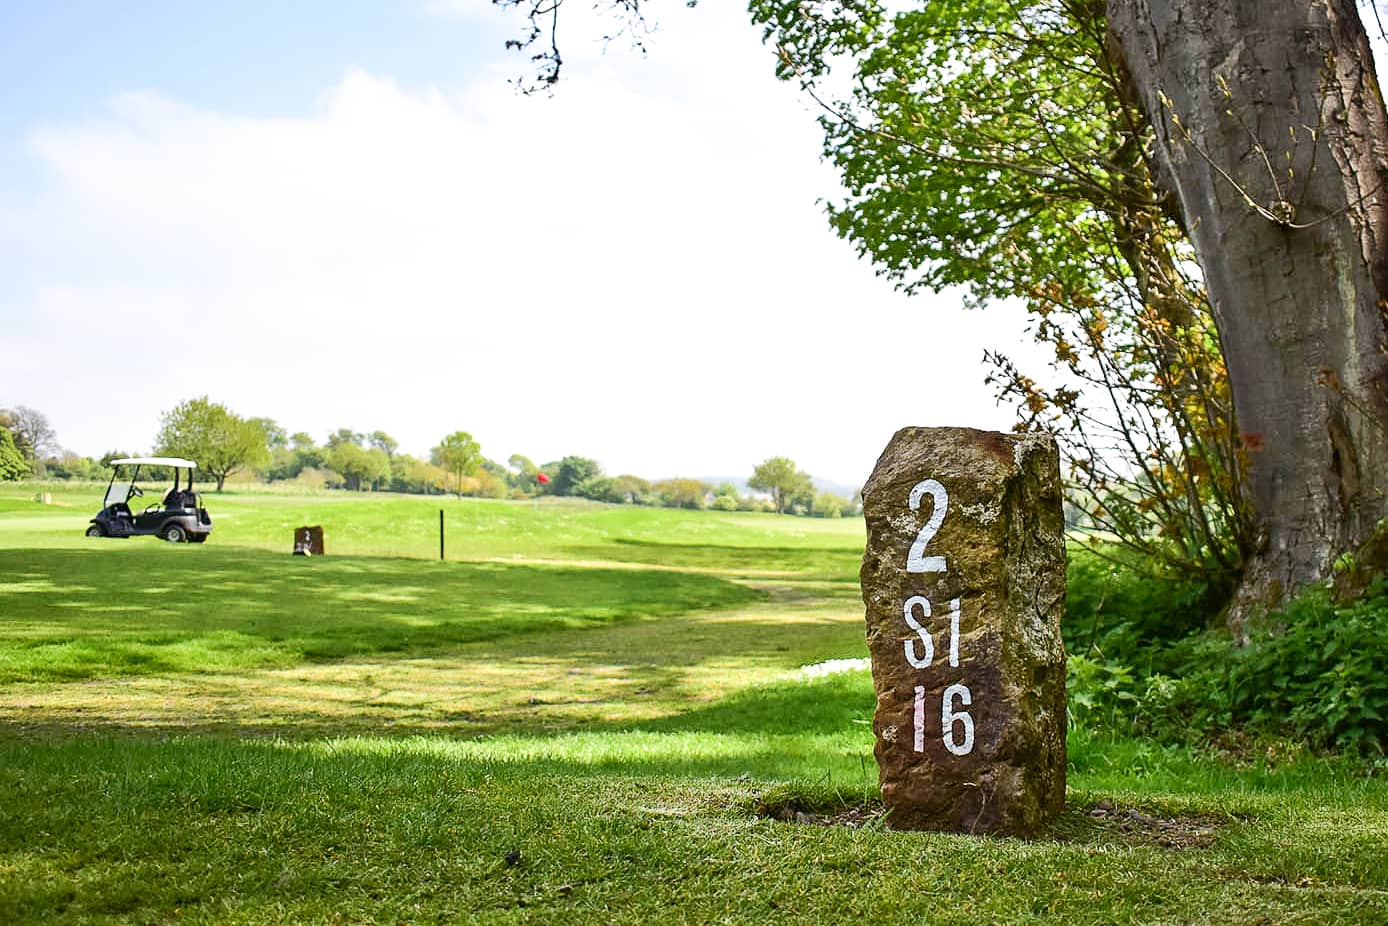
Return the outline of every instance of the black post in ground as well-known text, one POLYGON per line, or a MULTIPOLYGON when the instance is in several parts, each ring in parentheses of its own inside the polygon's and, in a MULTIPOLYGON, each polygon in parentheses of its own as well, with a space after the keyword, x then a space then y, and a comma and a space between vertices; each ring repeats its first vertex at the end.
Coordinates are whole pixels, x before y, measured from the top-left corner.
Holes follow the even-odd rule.
POLYGON ((445 541, 444 524, 444 509, 439 509, 439 557, 442 562, 445 558, 445 549, 444 545, 445 541))

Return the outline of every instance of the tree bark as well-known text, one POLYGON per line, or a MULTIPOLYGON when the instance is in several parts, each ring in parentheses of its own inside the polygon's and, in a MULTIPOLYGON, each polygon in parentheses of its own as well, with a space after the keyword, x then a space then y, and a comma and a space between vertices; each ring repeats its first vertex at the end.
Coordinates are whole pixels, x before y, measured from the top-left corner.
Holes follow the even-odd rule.
POLYGON ((1327 579, 1338 561, 1383 554, 1388 514, 1388 120, 1365 31, 1351 0, 1108 0, 1110 39, 1129 76, 1131 91, 1153 126, 1160 183, 1177 197, 1186 229, 1196 249, 1220 333, 1249 470, 1247 486, 1261 534, 1230 613, 1231 630, 1245 636, 1247 618, 1310 583, 1327 579))

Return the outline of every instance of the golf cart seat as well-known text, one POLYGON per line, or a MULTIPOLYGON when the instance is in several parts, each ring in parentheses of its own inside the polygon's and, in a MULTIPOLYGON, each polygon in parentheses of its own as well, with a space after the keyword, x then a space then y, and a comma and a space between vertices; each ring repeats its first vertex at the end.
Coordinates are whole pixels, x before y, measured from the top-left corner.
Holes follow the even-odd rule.
POLYGON ((173 489, 168 492, 163 501, 163 504, 166 509, 185 510, 195 506, 194 497, 193 493, 177 489, 173 489))

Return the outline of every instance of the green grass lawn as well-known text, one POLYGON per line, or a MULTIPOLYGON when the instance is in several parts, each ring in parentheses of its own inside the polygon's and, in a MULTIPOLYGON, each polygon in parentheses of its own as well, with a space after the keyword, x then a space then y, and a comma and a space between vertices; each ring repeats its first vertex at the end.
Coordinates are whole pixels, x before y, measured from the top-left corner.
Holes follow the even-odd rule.
POLYGON ((815 675, 801 666, 865 655, 856 577, 863 522, 587 505, 339 495, 296 497, 254 492, 209 497, 217 529, 205 546, 82 537, 101 487, 55 492, 53 506, 33 503, 34 486, 0 488, 0 922, 459 922, 1346 923, 1388 922, 1388 785, 1351 763, 1271 753, 1229 762, 1142 742, 1072 735, 1069 810, 1048 837, 1032 841, 889 832, 876 814, 869 675, 862 669, 815 675), (287 554, 298 524, 324 524, 329 556, 306 559, 287 554), (446 509, 449 562, 437 562, 437 510, 446 509), (852 810, 861 826, 820 826, 852 810))

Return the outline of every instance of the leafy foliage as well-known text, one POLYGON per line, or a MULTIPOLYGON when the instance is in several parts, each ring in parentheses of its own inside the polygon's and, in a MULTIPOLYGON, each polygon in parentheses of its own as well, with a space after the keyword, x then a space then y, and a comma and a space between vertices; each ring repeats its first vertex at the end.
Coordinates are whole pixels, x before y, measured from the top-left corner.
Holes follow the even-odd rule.
POLYGON ((393 459, 399 447, 398 441, 382 430, 376 430, 369 435, 367 439, 369 446, 382 452, 389 458, 393 459))
POLYGON ((815 517, 838 518, 853 513, 855 508, 854 504, 851 500, 830 492, 817 492, 814 497, 810 514, 815 517))
POLYGON ((12 481, 20 479, 29 474, 30 470, 28 464, 16 446, 10 431, 4 427, 0 427, 0 481, 12 481))
POLYGON ((435 464, 452 474, 454 478, 456 492, 460 497, 463 493, 462 480, 476 471, 482 461, 480 446, 470 433, 463 431, 456 431, 443 439, 433 453, 435 464))
POLYGON ((1156 572, 1217 576, 1228 591, 1254 541, 1241 487, 1241 454, 1219 344, 1189 244, 1173 218, 1175 206, 1154 184, 1145 116, 1124 95, 1105 43, 1105 4, 1064 0, 963 0, 900 10, 877 0, 810 6, 790 0, 754 0, 751 11, 779 50, 781 77, 797 80, 822 105, 825 154, 841 171, 846 193, 828 208, 831 225, 907 292, 963 284, 977 301, 1021 299, 1032 313, 1032 334, 1056 353, 1047 383, 1018 368, 1004 355, 988 354, 1000 396, 1018 404, 1020 428, 1057 428, 1090 524, 1141 554, 1156 572), (846 87, 833 71, 846 68, 852 75, 846 87))
POLYGON ((550 494, 561 496, 583 496, 580 490, 586 484, 602 475, 601 467, 594 459, 570 455, 557 462, 544 465, 539 468, 550 476, 548 490, 550 494))
POLYGON ((1258 730, 1292 736, 1318 747, 1381 755, 1388 749, 1388 677, 1382 668, 1388 664, 1388 582, 1382 581, 1353 605, 1337 605, 1323 588, 1304 594, 1274 618, 1273 633, 1259 634, 1225 666, 1211 665, 1191 674, 1171 696, 1176 708, 1187 706, 1199 721, 1212 727, 1258 730), (1221 698, 1206 698, 1205 691, 1220 692, 1221 698))
POLYGON ((813 487, 810 476, 799 469, 793 461, 786 457, 777 457, 768 459, 754 468, 753 474, 747 483, 750 488, 770 492, 776 513, 783 513, 796 500, 801 497, 813 498, 813 487))
POLYGON ((0 426, 9 430, 16 446, 23 457, 30 462, 36 461, 46 456, 55 456, 61 453, 56 433, 45 414, 28 406, 18 405, 8 409, 0 409, 0 426))
POLYGON ((285 429, 272 419, 265 417, 255 417, 248 421, 258 426, 263 431, 266 446, 272 451, 289 448, 290 438, 285 429))
POLYGON ((1238 648, 1225 631, 1207 629, 1216 619, 1219 596, 1207 582, 1155 580, 1084 550, 1071 550, 1064 632, 1069 651, 1067 684, 1073 725, 1120 734, 1143 733, 1171 742, 1210 743, 1261 736, 1290 737, 1316 748, 1380 755, 1388 744, 1388 681, 1381 668, 1388 663, 1388 582, 1382 582, 1353 605, 1336 604, 1326 589, 1314 589, 1268 619, 1267 632, 1256 634, 1248 646, 1238 648))
POLYGON ((222 491, 226 478, 234 473, 269 461, 265 430, 256 422, 242 419, 220 404, 211 402, 204 396, 181 403, 163 416, 161 429, 156 439, 156 453, 187 457, 217 480, 216 491, 222 491))
POLYGON ((602 500, 616 503, 635 504, 650 504, 653 500, 653 488, 648 480, 631 474, 624 474, 614 477, 611 481, 608 493, 602 500))
POLYGON ((1097 551, 1090 546, 1072 544, 1068 552, 1066 609, 1061 626, 1070 653, 1142 666, 1145 671, 1171 671, 1162 656, 1171 645, 1214 624, 1222 601, 1222 589, 1207 579, 1153 579, 1130 555, 1115 547, 1097 551))
POLYGON ((1117 729, 1120 725, 1121 718, 1130 713, 1139 700, 1135 690, 1135 675, 1131 668, 1118 661, 1093 659, 1082 655, 1071 655, 1067 657, 1066 676, 1068 723, 1070 727, 1117 729))
POLYGON ((346 489, 357 490, 375 487, 391 475, 391 462, 385 452, 376 448, 366 448, 353 441, 340 440, 326 452, 325 462, 331 469, 342 476, 346 489))
POLYGON ((706 497, 711 487, 700 480, 687 478, 676 478, 657 482, 652 485, 652 489, 657 493, 663 505, 678 508, 703 509, 706 504, 706 497))

